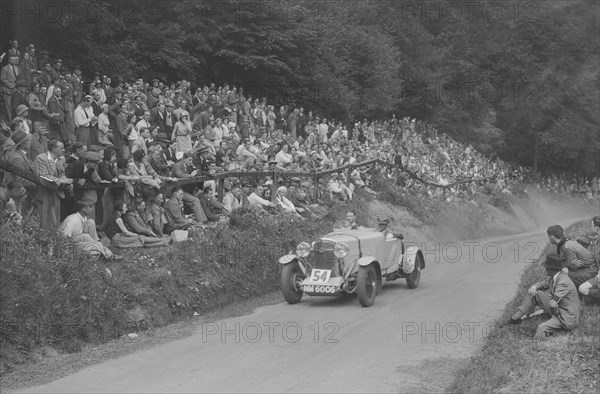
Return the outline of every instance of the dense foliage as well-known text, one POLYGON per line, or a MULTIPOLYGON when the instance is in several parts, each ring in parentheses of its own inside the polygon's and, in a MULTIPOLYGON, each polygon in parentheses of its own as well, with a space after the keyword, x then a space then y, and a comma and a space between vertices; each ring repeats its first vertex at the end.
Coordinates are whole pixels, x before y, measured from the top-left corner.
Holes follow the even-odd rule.
POLYGON ((599 3, 593 0, 508 2, 382 1, 222 1, 184 0, 180 1, 140 0, 113 1, 81 0, 75 5, 38 2, 33 12, 16 2, 3 12, 2 37, 15 37, 24 44, 32 42, 69 62, 79 62, 88 76, 95 71, 126 77, 159 77, 170 80, 185 78, 197 82, 233 82, 255 97, 266 97, 270 102, 301 105, 323 114, 346 120, 385 115, 412 116, 434 123, 438 129, 488 152, 496 152, 504 158, 550 170, 574 170, 580 174, 597 175, 600 163, 599 74, 599 3))

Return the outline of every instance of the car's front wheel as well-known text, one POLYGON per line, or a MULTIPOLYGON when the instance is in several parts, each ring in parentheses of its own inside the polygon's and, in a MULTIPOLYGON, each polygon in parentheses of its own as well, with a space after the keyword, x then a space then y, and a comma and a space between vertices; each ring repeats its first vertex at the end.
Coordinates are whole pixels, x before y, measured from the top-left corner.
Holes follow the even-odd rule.
POLYGON ((283 266, 281 274, 281 287, 284 298, 289 304, 295 304, 301 301, 303 293, 300 284, 304 279, 305 277, 296 260, 283 266))
POLYGON ((417 288, 420 282, 421 270, 421 268, 423 265, 422 257, 418 253, 415 260, 415 264, 413 270, 406 278, 408 288, 413 289, 417 288))
POLYGON ((357 292, 359 303, 364 307, 368 307, 374 304, 377 292, 377 271, 371 263, 370 265, 364 266, 359 267, 357 279, 357 292))

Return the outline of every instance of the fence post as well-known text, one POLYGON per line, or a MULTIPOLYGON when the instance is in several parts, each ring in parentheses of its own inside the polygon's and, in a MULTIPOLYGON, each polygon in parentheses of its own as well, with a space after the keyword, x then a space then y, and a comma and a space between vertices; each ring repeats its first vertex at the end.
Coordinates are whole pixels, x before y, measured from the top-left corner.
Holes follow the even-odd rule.
POLYGON ((349 187, 351 174, 352 173, 352 169, 353 165, 351 163, 348 167, 347 171, 346 182, 346 187, 349 187))
POLYGON ((279 180, 278 171, 273 171, 272 182, 273 180, 273 182, 271 186, 271 201, 273 202, 275 201, 277 196, 278 182, 279 180))
POLYGON ((217 200, 220 202, 224 201, 223 200, 224 188, 224 184, 225 178, 222 177, 217 180, 217 200))
POLYGON ((314 178, 314 200, 312 200, 316 203, 318 201, 319 187, 319 173, 315 171, 314 178))

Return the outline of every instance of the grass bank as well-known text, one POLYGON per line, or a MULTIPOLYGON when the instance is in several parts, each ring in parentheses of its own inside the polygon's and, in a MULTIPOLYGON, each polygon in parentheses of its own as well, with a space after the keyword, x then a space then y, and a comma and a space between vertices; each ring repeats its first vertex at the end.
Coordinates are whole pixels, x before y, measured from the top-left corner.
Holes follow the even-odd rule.
MULTIPOLYGON (((507 306, 502 316, 496 321, 495 328, 486 339, 482 349, 462 368, 458 370, 455 380, 447 391, 454 393, 484 393, 549 392, 598 393, 600 385, 600 306, 592 305, 582 305, 581 321, 578 327, 567 334, 552 337, 545 341, 535 341, 533 338, 537 325, 548 318, 540 315, 524 320, 522 324, 515 326, 505 324, 526 294, 529 287, 546 276, 545 271, 540 265, 547 254, 555 250, 555 246, 548 245, 537 262, 526 269, 522 276, 518 291, 514 298, 507 306)), ((567 236, 572 237, 592 232, 590 221, 587 220, 567 228, 567 236)))

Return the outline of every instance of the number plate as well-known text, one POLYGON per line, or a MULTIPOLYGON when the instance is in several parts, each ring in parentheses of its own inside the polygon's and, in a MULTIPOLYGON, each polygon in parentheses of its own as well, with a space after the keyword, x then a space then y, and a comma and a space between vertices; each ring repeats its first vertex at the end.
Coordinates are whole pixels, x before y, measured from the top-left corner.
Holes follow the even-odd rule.
POLYGON ((328 282, 331 274, 331 270, 313 269, 311 273, 310 280, 310 282, 317 284, 321 284, 326 283, 328 282))

